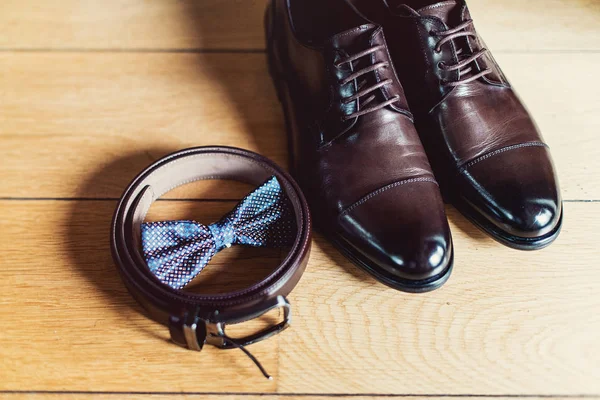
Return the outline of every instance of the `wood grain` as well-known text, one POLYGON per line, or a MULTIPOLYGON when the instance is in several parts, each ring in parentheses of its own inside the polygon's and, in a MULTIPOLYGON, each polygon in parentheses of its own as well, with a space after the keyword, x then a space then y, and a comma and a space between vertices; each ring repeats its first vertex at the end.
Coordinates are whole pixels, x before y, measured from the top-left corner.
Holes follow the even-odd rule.
MULTIPOLYGON (((264 56, 260 54, 86 54, 0 54, 0 105, 0 159, 1 197, 118 197, 131 178, 151 162, 174 150, 197 145, 232 145, 256 151, 283 165, 287 164, 285 131, 280 107, 267 72, 264 56)), ((600 54, 574 54, 568 57, 558 54, 503 54, 498 56, 499 61, 532 112, 553 152, 565 200, 600 199, 600 148, 595 145, 600 127, 600 82, 595 76, 595 66, 600 64, 600 54), (568 79, 558 79, 565 71, 569 71, 568 79)), ((216 191, 213 196, 230 198, 231 194, 216 191)))
MULTIPOLYGON (((146 318, 120 281, 111 258, 108 242, 111 215, 116 202, 43 202, 0 202, 0 215, 13 217, 0 221, 0 235, 2 268, 0 275, 2 296, 0 302, 0 390, 26 389, 31 390, 92 390, 175 391, 235 391, 247 384, 258 392, 273 392, 277 381, 267 381, 242 352, 208 348, 199 353, 186 350, 170 343, 168 329, 146 318)), ((245 280, 261 275, 263 262, 273 265, 272 257, 249 256, 238 248, 220 255, 211 266, 214 271, 229 265, 232 257, 236 259, 235 268, 226 268, 234 287, 239 284, 238 277, 243 274, 245 280), (247 271, 258 265, 258 271, 247 271)), ((270 373, 277 377, 278 339, 253 346, 252 351, 270 373)), ((210 218, 227 210, 227 204, 194 204, 200 213, 194 216, 199 219, 210 218)), ((215 285, 214 273, 208 275, 215 285)), ((158 203, 158 209, 166 203, 158 203)))
POLYGON ((264 35, 262 29, 262 20, 267 0, 237 0, 233 1, 211 0, 163 0, 150 2, 142 0, 111 0, 100 3, 90 0, 63 0, 59 2, 41 2, 33 0, 6 0, 1 3, 0 24, 5 28, 0 38, 0 47, 12 49, 154 49, 243 49, 264 48, 264 35))
MULTIPOLYGON (((99 2, 88 0, 63 0, 59 2, 40 2, 33 0, 3 0, 0 10, 0 25, 3 29, 0 39, 0 49, 52 49, 56 50, 101 49, 264 49, 262 17, 267 0, 238 0, 234 1, 210 0, 164 0, 151 2, 140 0, 114 0, 99 2)), ((596 29, 600 22, 600 4, 595 0, 502 0, 469 0, 469 5, 479 30, 494 51, 517 51, 600 50, 600 32, 596 29)))
MULTIPOLYGON (((51 2, 5 0, 0 3, 0 301, 0 399, 167 399, 329 399, 408 398, 417 400, 451 398, 600 398, 600 271, 596 266, 600 251, 600 153, 597 134, 600 129, 600 83, 595 74, 600 61, 600 3, 596 0, 468 0, 477 28, 534 115, 554 155, 565 200, 565 228, 556 243, 541 252, 521 253, 498 245, 449 208, 456 250, 455 271, 446 286, 426 295, 410 295, 390 290, 353 266, 317 234, 307 272, 291 296, 294 326, 279 336, 249 348, 276 379, 268 382, 241 352, 208 348, 196 354, 169 343, 167 328, 150 321, 122 285, 112 262, 108 242, 110 220, 117 198, 134 175, 151 162, 172 151, 191 146, 219 144, 250 148, 286 165, 287 154, 282 115, 266 70, 262 16, 267 0, 64 0, 51 2)), ((250 189, 241 184, 206 181, 175 190, 151 208, 149 220, 188 218, 210 223, 226 212, 250 189)), ((256 281, 277 265, 285 251, 234 247, 218 254, 189 290, 205 293, 236 289, 256 281)), ((258 329, 265 320, 231 328, 238 334, 258 329)))
POLYGON ((493 0, 467 0, 472 15, 477 29, 494 53, 503 52, 551 52, 560 51, 568 53, 580 51, 596 51, 600 49, 600 31, 596 28, 600 23, 600 3, 595 0, 574 0, 570 1, 556 0, 505 0, 501 1, 493 0))
MULTIPOLYGON (((171 391, 211 392, 238 391, 295 393, 528 394, 600 394, 600 344, 596 338, 600 328, 600 270, 592 268, 598 255, 600 203, 568 203, 565 210, 566 220, 562 235, 551 248, 535 253, 511 251, 491 241, 451 209, 449 214, 456 243, 455 273, 442 289, 425 295, 409 295, 384 287, 353 266, 318 235, 307 271, 290 298, 294 308, 294 327, 272 340, 253 346, 251 350, 277 379, 269 384, 240 352, 208 349, 200 354, 181 349, 167 342, 167 329, 146 319, 120 282, 110 258, 107 238, 114 201, 0 201, 0 235, 2 268, 0 278, 0 390, 171 391)), ((161 202, 152 210, 151 219, 191 216, 210 221, 230 205, 216 202, 161 202)), ((217 271, 228 271, 231 264, 261 265, 261 259, 246 259, 234 250, 210 266, 217 271)))
POLYGON ((281 338, 280 380, 279 391, 294 391, 310 381, 314 392, 367 392, 375 390, 385 393, 485 393, 489 394, 520 393, 550 394, 579 393, 597 394, 600 387, 600 347, 596 338, 600 328, 598 284, 600 277, 593 265, 598 254, 598 222, 592 222, 590 233, 585 233, 578 219, 597 221, 600 204, 568 204, 563 234, 554 245, 540 253, 525 253, 507 250, 475 229, 453 210, 449 213, 456 249, 455 270, 447 285, 440 290, 421 296, 412 296, 385 289, 366 274, 359 272, 326 242, 319 241, 307 274, 291 297, 297 311, 296 326, 292 333, 281 338))

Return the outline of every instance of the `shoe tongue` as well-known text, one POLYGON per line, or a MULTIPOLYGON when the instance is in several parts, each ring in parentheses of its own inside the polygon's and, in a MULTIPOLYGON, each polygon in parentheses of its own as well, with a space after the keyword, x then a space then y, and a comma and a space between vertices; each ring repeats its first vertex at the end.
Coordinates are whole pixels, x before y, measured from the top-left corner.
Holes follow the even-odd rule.
POLYGON ((448 0, 446 1, 438 2, 424 7, 416 11, 421 15, 426 16, 437 17, 443 21, 446 25, 451 26, 460 23, 460 12, 461 8, 457 1, 453 0, 448 0))

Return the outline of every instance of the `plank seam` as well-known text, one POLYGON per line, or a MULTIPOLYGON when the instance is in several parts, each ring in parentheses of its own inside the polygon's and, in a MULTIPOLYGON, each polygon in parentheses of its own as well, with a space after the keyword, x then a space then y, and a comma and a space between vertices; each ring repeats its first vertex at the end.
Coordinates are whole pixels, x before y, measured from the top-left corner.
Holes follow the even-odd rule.
POLYGON ((237 48, 227 49, 221 49, 217 48, 213 49, 191 48, 0 48, 0 52, 7 53, 88 53, 179 53, 222 54, 257 54, 262 54, 267 51, 262 48, 236 49, 237 48))
POLYGON ((541 398, 547 399, 560 398, 581 399, 600 398, 600 394, 520 394, 427 394, 407 393, 403 394, 383 393, 285 393, 269 392, 265 393, 261 392, 164 392, 142 391, 75 391, 25 390, 0 390, 0 394, 63 395, 144 395, 194 396, 202 395, 209 396, 258 396, 273 397, 277 396, 300 397, 331 397, 335 398, 352 397, 371 397, 394 398, 413 398, 417 397, 432 398, 438 397, 449 398, 541 398))
MULTIPOLYGON (((119 198, 105 197, 107 198, 77 197, 0 197, 0 201, 22 201, 26 202, 45 201, 59 201, 63 202, 76 201, 87 201, 91 202, 98 201, 108 201, 112 202, 121 200, 119 198)), ((156 201, 165 202, 239 202, 243 199, 234 199, 222 198, 208 199, 186 198, 167 198, 163 199, 159 199, 156 201)), ((600 203, 600 199, 569 199, 567 200, 563 200, 564 203, 600 203)))
MULTIPOLYGON (((25 201, 29 202, 42 201, 62 201, 66 202, 73 201, 87 201, 91 202, 98 201, 107 201, 112 202, 119 201, 119 198, 98 198, 76 197, 63 198, 59 197, 55 198, 51 197, 41 197, 37 198, 33 197, 0 197, 0 201, 25 201)), ((163 199, 157 199, 157 201, 164 202, 239 202, 243 199, 233 199, 219 198, 211 199, 179 198, 167 198, 163 199)))
MULTIPOLYGON (((0 48, 0 52, 7 53, 109 53, 186 53, 217 54, 226 54, 230 53, 237 54, 261 54, 266 53, 266 49, 262 48, 251 48, 245 49, 233 48, 229 49, 225 48, 206 49, 200 48, 0 48)), ((506 49, 502 50, 495 50, 494 54, 515 54, 519 55, 540 54, 600 54, 600 49, 559 49, 517 50, 506 49)))

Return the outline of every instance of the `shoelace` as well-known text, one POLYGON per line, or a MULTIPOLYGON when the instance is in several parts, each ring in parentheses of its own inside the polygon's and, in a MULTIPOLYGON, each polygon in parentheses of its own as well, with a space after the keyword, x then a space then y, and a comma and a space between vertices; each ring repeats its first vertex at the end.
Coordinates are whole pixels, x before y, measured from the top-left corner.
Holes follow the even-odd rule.
MULTIPOLYGON (((467 20, 456 27, 443 32, 432 31, 431 34, 442 38, 438 43, 435 49, 437 53, 441 52, 442 46, 460 37, 477 37, 476 33, 465 29, 473 24, 473 20, 467 20)), ((477 60, 489 51, 484 48, 477 52, 453 65, 448 65, 443 62, 439 64, 440 69, 447 71, 454 71, 458 70, 460 76, 463 76, 473 71, 473 66, 468 66, 473 62, 477 60), (462 68, 467 67, 466 70, 462 68)), ((444 81, 445 85, 453 87, 471 82, 476 80, 491 73, 491 69, 488 68, 474 75, 454 81, 444 81)), ((462 55, 464 49, 458 49, 457 55, 462 55)))
MULTIPOLYGON (((365 88, 368 80, 364 79, 357 85, 357 93, 343 99, 343 104, 346 105, 379 89, 392 83, 392 79, 387 79, 383 81, 365 88)), ((345 85, 352 81, 368 74, 382 68, 389 68, 390 62, 379 62, 358 70, 347 77, 340 82, 341 85, 345 85)), ((344 121, 374 112, 394 103, 400 98, 397 94, 388 100, 381 103, 361 110, 346 116, 342 117, 344 121)), ((353 63, 362 58, 385 48, 385 45, 378 45, 343 59, 336 63, 334 67, 339 68, 343 65, 349 63, 353 63)), ((366 106, 376 99, 376 95, 374 94, 363 101, 361 105, 366 106)))

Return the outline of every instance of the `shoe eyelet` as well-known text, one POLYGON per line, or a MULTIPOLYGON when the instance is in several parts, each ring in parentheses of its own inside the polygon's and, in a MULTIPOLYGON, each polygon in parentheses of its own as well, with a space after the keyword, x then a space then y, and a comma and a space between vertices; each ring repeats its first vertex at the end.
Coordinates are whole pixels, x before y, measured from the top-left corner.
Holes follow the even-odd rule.
POLYGON ((440 70, 446 70, 446 66, 445 62, 441 61, 437 63, 437 65, 440 70))

